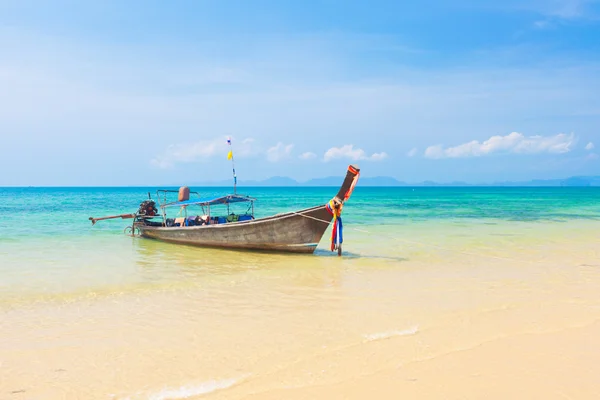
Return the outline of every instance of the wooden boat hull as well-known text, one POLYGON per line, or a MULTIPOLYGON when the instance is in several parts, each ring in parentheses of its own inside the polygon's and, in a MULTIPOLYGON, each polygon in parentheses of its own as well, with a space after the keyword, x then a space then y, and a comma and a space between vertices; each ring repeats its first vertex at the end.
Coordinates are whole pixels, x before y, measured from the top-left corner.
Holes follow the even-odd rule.
POLYGON ((313 253, 332 220, 332 216, 327 210, 325 205, 294 212, 290 212, 255 220, 203 226, 179 227, 158 227, 146 225, 142 222, 136 222, 135 226, 143 237, 174 243, 205 247, 239 249, 245 249, 300 253, 313 253))

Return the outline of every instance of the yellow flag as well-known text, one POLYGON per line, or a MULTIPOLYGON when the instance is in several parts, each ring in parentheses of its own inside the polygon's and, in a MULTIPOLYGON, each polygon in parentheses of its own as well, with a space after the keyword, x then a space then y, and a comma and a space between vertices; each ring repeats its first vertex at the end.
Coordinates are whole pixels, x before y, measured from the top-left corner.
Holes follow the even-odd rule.
POLYGON ((232 152, 231 149, 228 153, 227 158, 229 160, 231 160, 233 155, 232 156, 232 152))

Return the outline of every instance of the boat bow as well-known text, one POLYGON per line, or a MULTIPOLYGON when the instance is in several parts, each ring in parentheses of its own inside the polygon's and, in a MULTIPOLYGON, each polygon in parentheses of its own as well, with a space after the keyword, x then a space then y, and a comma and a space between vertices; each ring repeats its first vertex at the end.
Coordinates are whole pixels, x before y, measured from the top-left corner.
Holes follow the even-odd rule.
POLYGON ((338 193, 326 206, 327 211, 329 212, 333 219, 334 223, 331 236, 331 243, 330 247, 331 251, 337 251, 339 256, 341 256, 343 239, 343 226, 341 216, 344 203, 350 198, 360 175, 360 169, 354 165, 349 165, 346 176, 338 193))

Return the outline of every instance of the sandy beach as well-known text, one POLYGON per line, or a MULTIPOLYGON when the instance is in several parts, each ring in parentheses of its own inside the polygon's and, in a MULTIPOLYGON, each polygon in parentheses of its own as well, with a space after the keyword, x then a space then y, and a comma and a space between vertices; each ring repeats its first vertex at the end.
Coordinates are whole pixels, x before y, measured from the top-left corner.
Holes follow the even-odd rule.
POLYGON ((198 398, 231 399, 394 399, 398 398, 443 399, 594 399, 600 396, 598 335, 600 331, 600 268, 595 221, 554 224, 449 225, 435 235, 425 226, 397 238, 393 245, 389 231, 378 230, 378 238, 387 237, 386 244, 358 230, 347 237, 356 253, 340 259, 328 255, 296 256, 211 251, 138 240, 132 249, 135 257, 151 255, 169 265, 169 270, 142 269, 147 274, 170 273, 150 286, 139 285, 42 297, 23 297, 19 302, 5 303, 0 313, 0 399, 167 399, 198 398), (407 244, 402 241, 425 243, 425 235, 433 246, 407 244))

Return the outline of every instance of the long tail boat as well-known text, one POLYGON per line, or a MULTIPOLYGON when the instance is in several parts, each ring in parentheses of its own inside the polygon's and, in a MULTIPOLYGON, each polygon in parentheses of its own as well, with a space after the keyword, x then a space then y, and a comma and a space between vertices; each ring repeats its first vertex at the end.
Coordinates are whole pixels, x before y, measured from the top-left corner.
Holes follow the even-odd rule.
POLYGON ((331 240, 331 249, 341 255, 343 242, 341 214, 344 203, 350 198, 359 177, 360 171, 358 167, 350 165, 337 195, 327 203, 301 210, 293 211, 262 218, 254 218, 254 198, 234 193, 225 196, 209 199, 190 199, 189 194, 199 194, 191 191, 185 186, 178 191, 160 190, 157 193, 160 211, 156 207, 156 203, 150 199, 142 202, 137 213, 99 218, 90 218, 93 224, 100 220, 116 218, 133 218, 133 223, 127 230, 132 234, 137 234, 142 237, 173 243, 205 247, 261 250, 300 253, 313 253, 331 222, 334 221, 331 240), (246 212, 239 214, 229 213, 229 206, 235 203, 247 203, 248 207, 246 212), (166 195, 170 192, 178 192, 178 202, 168 202, 166 195), (214 211, 217 205, 225 205, 228 213, 223 216, 214 211), (176 218, 168 218, 167 210, 178 210, 176 218), (194 209, 200 210, 195 216, 194 209))

